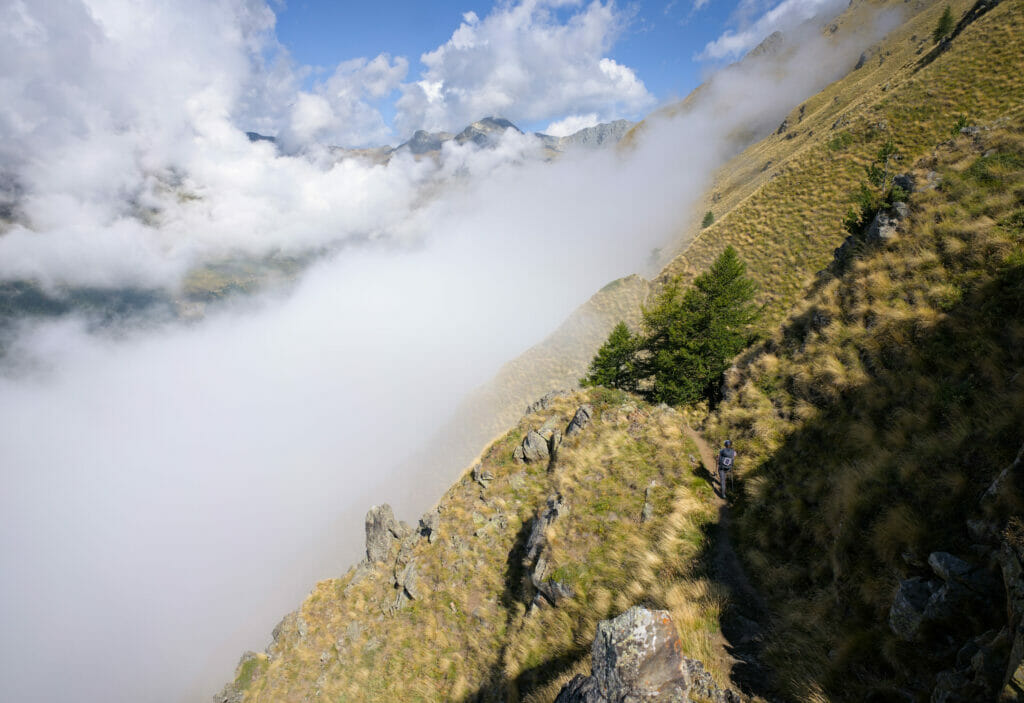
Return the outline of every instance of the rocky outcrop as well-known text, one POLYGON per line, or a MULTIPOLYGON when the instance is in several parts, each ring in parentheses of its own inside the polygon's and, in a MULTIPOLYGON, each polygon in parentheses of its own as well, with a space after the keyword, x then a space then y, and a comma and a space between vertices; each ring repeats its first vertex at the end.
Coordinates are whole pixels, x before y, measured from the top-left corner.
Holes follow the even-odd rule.
POLYGON ((514 452, 514 458, 518 461, 530 463, 541 461, 548 461, 550 457, 550 452, 547 440, 538 432, 534 430, 530 430, 527 434, 522 443, 514 452))
POLYGON ((627 120, 617 120, 612 122, 599 124, 592 127, 582 129, 570 135, 559 140, 559 145, 563 148, 569 147, 600 148, 618 143, 621 139, 632 127, 634 123, 627 120))
POLYGON ((866 238, 869 243, 884 243, 895 237, 900 224, 907 216, 909 212, 907 204, 903 202, 894 202, 891 207, 879 210, 876 214, 868 228, 866 238))
POLYGON ((491 146, 497 142, 506 130, 510 129, 518 133, 523 133, 515 125, 506 119, 498 117, 486 117, 469 125, 453 139, 460 145, 470 141, 480 147, 486 147, 491 146))
POLYGON ((439 535, 440 521, 440 513, 436 508, 422 515, 419 521, 419 534, 427 538, 429 543, 435 542, 439 535))
POLYGON ((483 470, 480 464, 476 464, 471 471, 471 476, 474 482, 478 483, 482 488, 487 488, 494 479, 493 473, 489 471, 483 470))
POLYGON ((528 415, 548 409, 556 399, 569 396, 570 392, 566 390, 554 390, 547 393, 536 401, 527 406, 523 415, 528 415))
POLYGON ((565 433, 565 437, 571 437, 579 433, 590 423, 593 413, 593 407, 588 404, 583 404, 578 408, 569 424, 566 428, 565 433))
POLYGON ((383 562, 387 557, 394 540, 398 536, 399 528, 392 509, 387 503, 377 506, 372 506, 366 515, 365 526, 366 553, 368 561, 375 563, 383 562))
POLYGON ((545 506, 539 510, 534 520, 529 537, 525 546, 526 555, 523 562, 527 583, 523 584, 527 602, 534 606, 546 603, 556 606, 561 599, 574 597, 575 593, 571 586, 552 577, 554 568, 548 543, 548 529, 557 519, 569 511, 560 493, 548 497, 545 506))
POLYGON ((928 558, 928 563, 937 579, 915 577, 901 581, 889 613, 889 623, 891 631, 905 641, 918 641, 927 627, 948 626, 962 619, 964 606, 989 602, 996 598, 994 585, 986 571, 946 552, 932 552, 928 558))
POLYGON ((555 703, 618 703, 623 701, 681 703, 697 700, 712 703, 733 703, 742 700, 734 691, 720 689, 700 662, 685 656, 671 616, 667 611, 634 607, 617 617, 600 623, 591 649, 592 671, 590 676, 578 675, 563 688, 555 703))

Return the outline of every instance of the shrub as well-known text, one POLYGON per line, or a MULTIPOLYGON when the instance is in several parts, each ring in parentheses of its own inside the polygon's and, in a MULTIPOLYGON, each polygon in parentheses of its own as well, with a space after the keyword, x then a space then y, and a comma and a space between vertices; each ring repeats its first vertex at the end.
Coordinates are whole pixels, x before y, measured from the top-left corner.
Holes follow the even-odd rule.
POLYGON ((710 210, 705 213, 701 223, 701 229, 706 228, 710 226, 714 221, 714 214, 710 210))

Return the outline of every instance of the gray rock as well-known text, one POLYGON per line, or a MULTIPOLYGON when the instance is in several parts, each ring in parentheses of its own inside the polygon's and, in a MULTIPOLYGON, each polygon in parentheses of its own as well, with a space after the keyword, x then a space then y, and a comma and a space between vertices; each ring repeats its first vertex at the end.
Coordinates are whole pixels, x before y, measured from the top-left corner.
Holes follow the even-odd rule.
POLYGON ((922 626, 925 620, 925 610, 928 606, 929 602, 936 590, 936 585, 932 582, 918 577, 914 577, 900 582, 898 589, 890 609, 888 621, 891 630, 896 636, 905 641, 914 641, 918 638, 922 626))
POLYGON ((606 703, 607 699, 601 695, 596 680, 591 676, 576 675, 571 681, 564 686, 556 698, 554 703, 606 703))
POLYGON ((420 535, 426 537, 429 543, 433 543, 439 536, 440 518, 440 514, 436 508, 424 514, 419 521, 419 531, 420 535))
POLYGON ((908 211, 905 203, 895 203, 892 208, 880 210, 876 214, 869 226, 866 237, 870 243, 884 243, 894 238, 901 220, 906 217, 908 211))
POLYGON ((858 70, 864 66, 870 57, 869 52, 864 52, 860 54, 860 55, 855 65, 854 70, 858 70))
POLYGON ((405 592, 409 599, 417 599, 423 597, 419 587, 419 576, 416 564, 416 559, 411 559, 397 576, 395 580, 395 587, 405 592))
POLYGON ((525 576, 524 590, 527 602, 533 605, 540 605, 544 600, 554 606, 563 598, 575 596, 574 591, 571 586, 550 577, 555 568, 551 562, 547 539, 547 530, 554 521, 567 512, 567 508, 561 495, 557 494, 548 497, 545 506, 538 513, 534 519, 530 534, 526 544, 526 555, 523 561, 525 576))
POLYGON ((536 430, 530 430, 524 439, 521 446, 522 450, 522 459, 529 463, 540 461, 547 461, 550 455, 547 441, 536 430))
POLYGON ((928 558, 928 563, 934 573, 945 581, 958 580, 964 577, 972 571, 972 567, 966 562, 946 552, 932 552, 928 558))
POLYGON ((579 407, 567 427, 565 433, 566 437, 571 437, 582 431, 591 421, 593 413, 593 407, 587 403, 579 407))
POLYGON ((607 703, 661 701, 677 703, 699 700, 711 703, 738 703, 740 697, 733 691, 720 689, 699 661, 687 658, 682 651, 682 645, 668 611, 653 611, 640 607, 633 607, 618 617, 600 622, 592 647, 592 676, 577 677, 564 687, 556 700, 562 703, 607 703))
POLYGON ((654 486, 653 484, 645 489, 645 494, 644 501, 641 513, 641 522, 644 523, 653 518, 653 506, 651 502, 651 494, 654 486))
POLYGON ((949 588, 961 587, 971 591, 974 597, 980 597, 995 596, 995 583, 986 571, 946 552, 934 552, 929 555, 928 562, 934 573, 945 581, 949 588))
POLYGON ((493 473, 489 471, 483 470, 481 465, 479 463, 473 467, 472 474, 473 480, 486 489, 494 479, 493 473))
POLYGON ((367 559, 372 563, 377 563, 385 561, 400 528, 394 517, 393 509, 387 504, 372 506, 366 516, 365 523, 367 559))
POLYGON ((559 398, 570 395, 569 391, 563 390, 554 390, 549 392, 533 403, 526 407, 524 414, 527 415, 545 410, 549 408, 553 402, 559 398))
POLYGON ((903 173, 905 174, 897 174, 893 179, 893 185, 900 188, 907 193, 913 193, 915 190, 915 178, 910 174, 903 173))

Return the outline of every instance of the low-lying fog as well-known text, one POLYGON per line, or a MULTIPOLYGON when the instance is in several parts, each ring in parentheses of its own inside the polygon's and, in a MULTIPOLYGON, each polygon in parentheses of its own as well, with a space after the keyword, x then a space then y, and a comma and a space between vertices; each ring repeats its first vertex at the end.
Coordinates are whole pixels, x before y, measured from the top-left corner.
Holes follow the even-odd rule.
MULTIPOLYGON (((285 155, 266 142, 250 143, 231 109, 248 96, 235 84, 247 34, 226 35, 188 23, 193 58, 166 65, 173 52, 151 27, 90 25, 68 1, 62 21, 8 8, 2 72, 22 81, 6 102, 5 135, 18 133, 10 114, 29 120, 41 109, 60 117, 0 148, 0 170, 13 223, 0 237, 0 280, 33 280, 53 291, 67 285, 155 287, 176 294, 187 271, 204 261, 329 250, 293 284, 210 307, 202 320, 98 329, 77 316, 21 324, 0 365, 0 622, 0 699, 11 701, 170 701, 207 699, 229 677, 242 650, 264 648, 274 625, 319 579, 340 575, 360 557, 364 510, 417 479, 391 470, 430 436, 465 394, 550 331, 593 292, 614 278, 643 270, 653 249, 670 241, 717 166, 737 148, 730 136, 752 124, 764 133, 802 100, 848 68, 869 37, 840 43, 809 31, 789 50, 720 74, 695 110, 672 121, 653 119, 636 149, 572 153, 544 163, 536 138, 509 132, 494 150, 448 144, 439 161, 396 157, 386 167, 355 160, 337 162, 315 147, 285 155)), ((253 19, 238 13, 209 20, 229 25, 253 19)), ((440 497, 422 494, 420 510, 440 497)))

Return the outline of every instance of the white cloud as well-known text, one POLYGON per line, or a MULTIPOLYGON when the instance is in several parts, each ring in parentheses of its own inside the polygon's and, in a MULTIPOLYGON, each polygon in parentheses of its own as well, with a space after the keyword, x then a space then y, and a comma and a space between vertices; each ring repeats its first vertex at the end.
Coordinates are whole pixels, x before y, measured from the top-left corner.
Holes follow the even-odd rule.
POLYGON ((693 5, 693 11, 697 11, 701 9, 707 5, 711 0, 694 0, 693 5))
POLYGON ((374 103, 388 96, 399 87, 408 70, 406 58, 380 54, 372 60, 361 58, 341 62, 330 77, 316 85, 313 93, 301 92, 292 107, 287 126, 280 135, 286 148, 295 149, 318 143, 325 143, 347 146, 364 146, 384 143, 393 136, 379 109, 374 103))
POLYGON ((584 115, 571 115, 561 120, 549 124, 543 131, 549 135, 559 137, 571 135, 580 130, 595 126, 600 122, 597 113, 589 113, 584 115))
MULTIPOLYGON (((779 4, 768 10, 751 23, 741 20, 741 28, 737 30, 730 29, 725 31, 716 39, 706 45, 696 58, 706 60, 738 59, 775 31, 784 31, 800 24, 816 18, 824 19, 835 15, 847 4, 845 0, 783 0, 779 4)), ((742 2, 738 12, 744 8, 742 2)))
POLYGON ((572 0, 524 0, 516 4, 498 4, 484 19, 467 15, 448 41, 420 58, 425 67, 420 81, 404 85, 397 105, 399 113, 395 126, 404 134, 417 128, 453 130, 486 115, 501 115, 515 122, 536 122, 570 114, 596 112, 604 119, 625 115, 635 115, 652 105, 653 98, 633 71, 605 56, 629 19, 610 2, 595 1, 574 12, 562 23, 552 10, 556 7, 579 4, 572 0))

